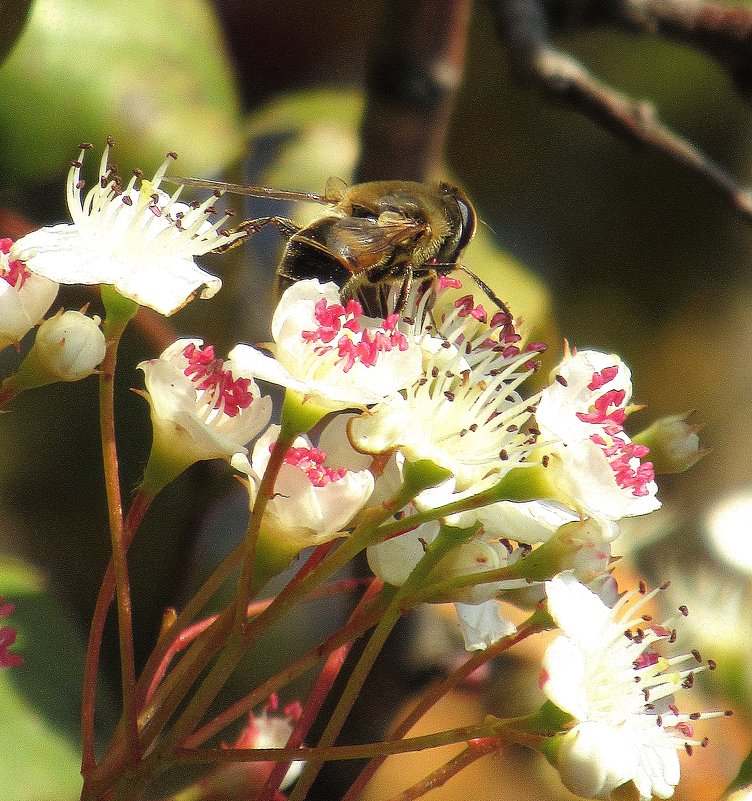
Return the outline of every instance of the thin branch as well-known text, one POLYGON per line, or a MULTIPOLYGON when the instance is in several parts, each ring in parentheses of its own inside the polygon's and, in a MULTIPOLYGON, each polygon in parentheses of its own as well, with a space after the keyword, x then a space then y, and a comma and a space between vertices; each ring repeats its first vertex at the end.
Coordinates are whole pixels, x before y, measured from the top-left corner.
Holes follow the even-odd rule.
POLYGON ((587 23, 593 21, 640 34, 654 35, 690 46, 712 59, 729 74, 740 94, 748 100, 752 100, 752 7, 699 0, 592 0, 579 13, 577 22, 587 23))
POLYGON ((355 180, 400 179, 423 180, 440 170, 451 112, 463 72, 471 0, 418 0, 409 4, 399 0, 389 0, 383 11, 384 22, 371 56, 367 79, 367 102, 361 129, 361 154, 355 180))
POLYGON ((706 156, 694 145, 667 127, 656 115, 650 104, 635 100, 615 90, 592 75, 576 59, 548 45, 549 20, 539 0, 503 0, 495 4, 498 35, 507 48, 512 71, 519 77, 529 80, 550 97, 570 107, 615 135, 635 145, 648 147, 664 154, 671 160, 688 168, 713 189, 748 222, 752 222, 752 192, 738 183, 727 171, 706 156))
POLYGON ((499 743, 495 741, 488 741, 481 744, 467 747, 460 753, 419 781, 390 799, 390 801, 413 801, 429 792, 442 786, 459 772, 480 758, 499 749, 499 743))

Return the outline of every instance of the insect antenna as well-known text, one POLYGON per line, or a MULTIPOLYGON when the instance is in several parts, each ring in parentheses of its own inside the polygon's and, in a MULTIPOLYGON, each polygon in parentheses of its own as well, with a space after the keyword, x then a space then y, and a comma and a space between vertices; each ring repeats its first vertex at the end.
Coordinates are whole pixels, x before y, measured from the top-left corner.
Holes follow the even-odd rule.
POLYGON ((164 176, 163 181, 186 186, 204 188, 215 191, 248 196, 261 197, 279 200, 311 202, 329 205, 333 205, 334 201, 322 195, 314 193, 281 190, 264 187, 180 176, 164 176))
POLYGON ((464 273, 470 277, 487 297, 503 312, 513 319, 511 312, 508 307, 496 294, 483 279, 463 265, 452 263, 433 263, 429 265, 442 275, 447 275, 451 272, 460 271, 464 273), (448 268, 445 270, 437 269, 438 268, 448 268))

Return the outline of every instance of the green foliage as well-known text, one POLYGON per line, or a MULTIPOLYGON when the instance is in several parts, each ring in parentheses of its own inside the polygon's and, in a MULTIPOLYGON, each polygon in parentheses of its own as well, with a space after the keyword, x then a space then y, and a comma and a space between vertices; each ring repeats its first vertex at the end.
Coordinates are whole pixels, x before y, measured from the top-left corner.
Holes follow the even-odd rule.
POLYGON ((11 650, 23 656, 25 665, 0 671, 0 785, 5 801, 65 801, 76 798, 80 792, 80 750, 79 741, 80 689, 83 667, 83 646, 72 622, 48 590, 40 573, 19 562, 0 561, 0 595, 18 606, 7 622, 18 630, 18 640, 11 650))
POLYGON ((0 65, 12 49, 25 24, 32 4, 32 0, 0 0, 0 65))
POLYGON ((181 172, 203 174, 217 172, 238 158, 242 149, 238 99, 218 27, 208 4, 202 0, 186 0, 173 6, 141 0, 127 3, 127 17, 122 4, 99 0, 37 0, 21 38, 0 71, 0 95, 5 100, 0 125, 0 170, 4 181, 40 180, 61 174, 82 140, 102 145, 108 133, 116 137, 118 163, 153 170, 171 149, 179 152, 181 172))

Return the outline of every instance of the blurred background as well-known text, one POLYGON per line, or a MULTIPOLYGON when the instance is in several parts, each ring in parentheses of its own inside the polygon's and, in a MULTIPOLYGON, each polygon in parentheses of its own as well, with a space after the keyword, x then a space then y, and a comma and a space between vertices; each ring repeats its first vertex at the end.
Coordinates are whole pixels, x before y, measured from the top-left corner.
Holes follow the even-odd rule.
MULTIPOLYGON (((616 545, 625 584, 644 574, 652 583, 673 580, 671 603, 690 606, 685 643, 720 663, 711 686, 699 681, 697 707, 734 708, 736 715, 711 732, 711 747, 683 761, 684 779, 675 796, 685 801, 715 798, 728 786, 749 748, 752 707, 750 583, 752 574, 752 287, 749 268, 752 226, 697 177, 661 153, 618 140, 571 109, 554 104, 512 76, 488 6, 478 2, 469 18, 463 80, 438 127, 443 154, 423 171, 458 181, 473 199, 483 224, 465 259, 551 348, 549 365, 561 354, 556 331, 574 346, 619 352, 632 368, 636 400, 648 408, 632 418, 634 431, 665 414, 695 410, 709 454, 687 474, 661 480, 662 512, 631 524, 616 545)), ((127 7, 105 0, 40 0, 0 5, 6 60, 0 67, 0 236, 17 237, 39 225, 67 220, 63 188, 67 166, 83 140, 102 146, 108 133, 117 141, 113 157, 125 176, 138 166, 148 175, 171 149, 180 154, 174 172, 320 193, 330 174, 351 181, 366 171, 361 145, 375 130, 361 131, 367 88, 405 4, 356 0, 229 0, 131 1, 127 7)), ((0 781, 11 801, 67 801, 78 796, 78 689, 88 621, 108 555, 108 536, 99 467, 95 380, 54 387, 20 398, 0 420, 0 593, 18 603, 19 648, 28 665, 0 673, 0 781)), ((751 163, 750 108, 717 64, 691 48, 662 39, 590 27, 555 32, 553 42, 621 92, 653 104, 663 120, 745 184, 751 163)), ((154 641, 164 607, 177 604, 243 529, 244 499, 223 468, 203 463, 174 484, 151 512, 131 551, 138 658, 143 660, 154 641)), ((279 238, 270 229, 228 256, 204 261, 226 284, 212 302, 195 303, 166 322, 144 313, 126 343, 118 379, 123 484, 126 495, 139 479, 150 443, 147 404, 127 390, 142 383, 134 364, 159 352, 174 335, 197 335, 224 348, 267 339, 279 238)), ((429 798, 473 799, 568 799, 554 772, 535 754, 514 750, 481 761, 429 798)), ((439 707, 420 732, 472 722, 485 713, 518 714, 538 703, 529 668, 543 650, 542 638, 493 668, 488 688, 468 688, 439 707)), ((438 656, 452 626, 434 609, 399 631, 390 677, 377 676, 370 691, 404 699, 444 665, 438 656)), ((441 751, 389 760, 366 797, 386 799, 449 757, 441 751)), ((116 710, 118 670, 113 626, 104 663, 102 729, 116 710)), ((320 780, 317 798, 335 798, 350 779, 340 765, 320 780)), ((98 299, 78 288, 67 288, 57 302, 73 309, 98 299)), ((268 204, 227 199, 241 216, 270 214, 268 204)), ((278 635, 281 650, 312 627, 310 620, 278 635)), ((243 670, 255 677, 274 667, 257 656, 243 670)), ((318 208, 273 208, 303 222, 318 208)), ((19 357, 13 351, 0 357, 4 375, 19 357)), ((355 740, 372 740, 379 732, 356 729, 355 740)), ((385 124, 375 134, 386 141, 394 131, 385 124)), ((362 717, 374 718, 365 692, 362 717)), ((377 177, 405 177, 396 161, 393 173, 377 177)))

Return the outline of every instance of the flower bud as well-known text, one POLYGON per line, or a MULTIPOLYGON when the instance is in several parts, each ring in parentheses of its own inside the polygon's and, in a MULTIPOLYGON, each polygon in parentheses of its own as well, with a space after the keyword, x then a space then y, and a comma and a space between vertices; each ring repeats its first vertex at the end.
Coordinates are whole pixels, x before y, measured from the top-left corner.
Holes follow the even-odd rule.
POLYGON ((656 473, 678 473, 687 470, 700 460, 709 450, 700 445, 698 434, 701 426, 690 423, 693 412, 683 414, 666 416, 655 421, 646 429, 633 438, 634 442, 647 446, 650 450, 650 457, 656 473))
POLYGON ((43 361, 50 373, 60 381, 74 381, 83 379, 94 372, 104 358, 106 347, 105 337, 100 328, 100 318, 96 316, 90 317, 78 311, 68 310, 57 314, 43 322, 37 332, 34 348, 39 352, 38 358, 43 361))
POLYGON ((13 387, 18 391, 62 381, 77 381, 93 373, 104 357, 106 348, 105 338, 99 327, 100 320, 97 316, 89 317, 78 311, 69 310, 55 315, 42 323, 38 331, 34 344, 12 379, 13 387))
POLYGON ((4 237, 0 242, 0 349, 18 343, 28 331, 40 321, 53 303, 58 291, 58 284, 48 279, 30 272, 20 260, 10 260, 8 255, 13 241, 4 237))

